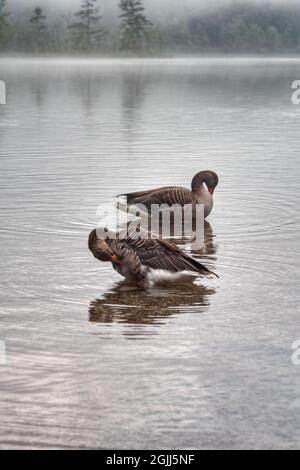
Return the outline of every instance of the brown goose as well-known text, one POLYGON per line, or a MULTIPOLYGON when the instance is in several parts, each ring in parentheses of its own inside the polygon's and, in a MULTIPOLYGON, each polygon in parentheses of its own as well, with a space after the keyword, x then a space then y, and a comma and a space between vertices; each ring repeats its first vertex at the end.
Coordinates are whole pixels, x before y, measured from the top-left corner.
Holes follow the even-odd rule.
POLYGON ((204 275, 215 274, 200 263, 180 250, 174 243, 168 240, 145 238, 138 238, 128 235, 124 238, 119 235, 119 238, 108 237, 104 240, 98 237, 96 228, 89 234, 89 248, 95 257, 101 261, 107 262, 111 262, 115 270, 125 278, 134 282, 141 287, 145 286, 147 275, 150 270, 165 270, 174 273, 186 271, 197 273, 204 275))
POLYGON ((212 171, 201 171, 194 176, 191 185, 191 190, 181 187, 164 187, 151 190, 119 195, 122 196, 127 197, 127 205, 132 205, 143 204, 149 212, 152 204, 166 204, 170 206, 177 204, 182 206, 190 204, 203 204, 205 218, 209 215, 213 207, 213 197, 214 191, 218 183, 218 177, 216 173, 212 171))

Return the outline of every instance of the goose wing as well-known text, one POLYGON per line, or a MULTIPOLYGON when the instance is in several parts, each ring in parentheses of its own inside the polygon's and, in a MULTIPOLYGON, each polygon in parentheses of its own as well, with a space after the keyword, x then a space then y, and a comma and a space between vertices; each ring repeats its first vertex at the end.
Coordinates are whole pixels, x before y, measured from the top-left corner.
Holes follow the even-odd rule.
POLYGON ((130 193, 119 195, 127 198, 127 204, 132 205, 141 204, 145 206, 149 209, 152 204, 160 204, 158 205, 167 204, 170 206, 174 204, 178 204, 182 206, 193 202, 192 192, 186 188, 178 187, 165 187, 156 189, 152 190, 130 193))
POLYGON ((138 238, 136 239, 129 236, 123 241, 129 246, 133 248, 138 256, 142 264, 154 269, 162 269, 171 272, 175 272, 190 271, 205 275, 214 274, 202 264, 185 253, 172 242, 168 240, 145 238, 138 238))

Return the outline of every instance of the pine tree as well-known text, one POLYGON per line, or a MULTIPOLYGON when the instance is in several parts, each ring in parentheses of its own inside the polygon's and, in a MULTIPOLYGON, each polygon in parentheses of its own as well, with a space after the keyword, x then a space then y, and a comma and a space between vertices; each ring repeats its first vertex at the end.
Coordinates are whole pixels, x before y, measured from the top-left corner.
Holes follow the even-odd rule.
POLYGON ((6 0, 0 0, 0 50, 5 47, 7 41, 11 32, 11 27, 8 18, 10 15, 10 13, 6 12, 5 8, 6 6, 6 0))
POLYGON ((146 46, 146 37, 147 29, 151 22, 147 18, 144 13, 145 8, 144 8, 142 0, 120 0, 119 8, 121 9, 122 13, 119 17, 122 19, 120 27, 121 33, 121 42, 120 46, 121 50, 137 53, 145 52, 146 46))
POLYGON ((72 32, 74 46, 79 50, 86 51, 90 51, 98 47, 105 32, 105 30, 102 21, 102 16, 98 15, 99 10, 97 4, 97 0, 83 0, 79 11, 74 14, 80 20, 73 23, 68 27, 72 32))
POLYGON ((34 13, 30 20, 30 21, 34 26, 36 30, 38 33, 42 33, 46 28, 45 21, 47 18, 43 13, 42 9, 40 7, 36 7, 34 10, 34 13))
POLYGON ((45 23, 47 19, 46 15, 43 14, 43 11, 39 6, 34 9, 33 15, 30 20, 33 28, 31 36, 32 48, 35 51, 41 51, 45 50, 47 44, 46 29, 46 25, 45 23))

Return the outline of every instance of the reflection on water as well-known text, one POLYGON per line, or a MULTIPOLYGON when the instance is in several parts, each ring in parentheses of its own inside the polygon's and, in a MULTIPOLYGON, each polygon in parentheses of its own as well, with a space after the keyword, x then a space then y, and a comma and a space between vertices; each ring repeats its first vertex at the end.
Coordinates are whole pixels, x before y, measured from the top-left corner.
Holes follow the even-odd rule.
POLYGON ((215 241, 215 236, 213 232, 213 229, 211 225, 208 221, 204 221, 204 234, 203 247, 199 249, 195 250, 192 249, 192 255, 195 257, 201 257, 203 260, 206 259, 211 262, 213 261, 214 265, 215 266, 216 266, 217 258, 216 256, 217 252, 217 245, 215 241))
MULTIPOLYGON (((291 103, 291 83, 300 77, 300 62, 296 60, 223 59, 137 60, 0 60, 0 79, 7 81, 7 106, 0 106, 0 244, 1 266, 0 299, 0 340, 6 344, 7 366, 0 366, 0 448, 170 448, 300 448, 299 371, 291 362, 291 345, 299 336, 299 243, 300 214, 298 208, 300 189, 299 141, 300 107, 291 103), (137 291, 127 286, 109 264, 97 262, 87 250, 88 232, 98 224, 96 209, 118 194, 167 185, 189 186, 193 176, 202 169, 214 169, 220 176, 213 211, 205 227, 205 246, 193 255, 220 275, 220 279, 184 279, 152 285, 145 291, 137 291)), ((187 241, 182 247, 189 252, 193 249, 187 241)))
POLYGON ((164 324, 166 319, 177 314, 196 310, 201 314, 209 304, 209 296, 215 293, 215 289, 193 284, 189 278, 185 281, 163 282, 148 292, 128 288, 122 283, 118 285, 100 299, 91 302, 89 313, 89 318, 91 322, 104 323, 111 323, 115 322, 142 325, 153 324, 164 324))

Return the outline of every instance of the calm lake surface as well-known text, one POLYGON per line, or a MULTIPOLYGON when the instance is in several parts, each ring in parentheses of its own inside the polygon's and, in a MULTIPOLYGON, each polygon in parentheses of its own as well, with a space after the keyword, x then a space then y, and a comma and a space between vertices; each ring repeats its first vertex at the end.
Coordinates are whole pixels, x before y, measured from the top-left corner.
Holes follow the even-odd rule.
POLYGON ((292 342, 300 340, 299 287, 300 106, 291 104, 291 83, 300 78, 300 60, 135 60, 77 61, 0 59, 0 78, 7 83, 7 106, 0 106, 0 248, 1 262, 0 309, 0 448, 118 448, 123 449, 300 448, 300 366, 292 365, 292 342), (221 178, 215 196, 215 208, 208 220, 205 249, 197 256, 220 275, 220 279, 200 279, 154 286, 145 291, 128 290, 111 266, 97 262, 87 250, 87 234, 97 224, 96 208, 122 192, 173 184, 188 186, 194 174, 203 169, 214 169, 221 178))

